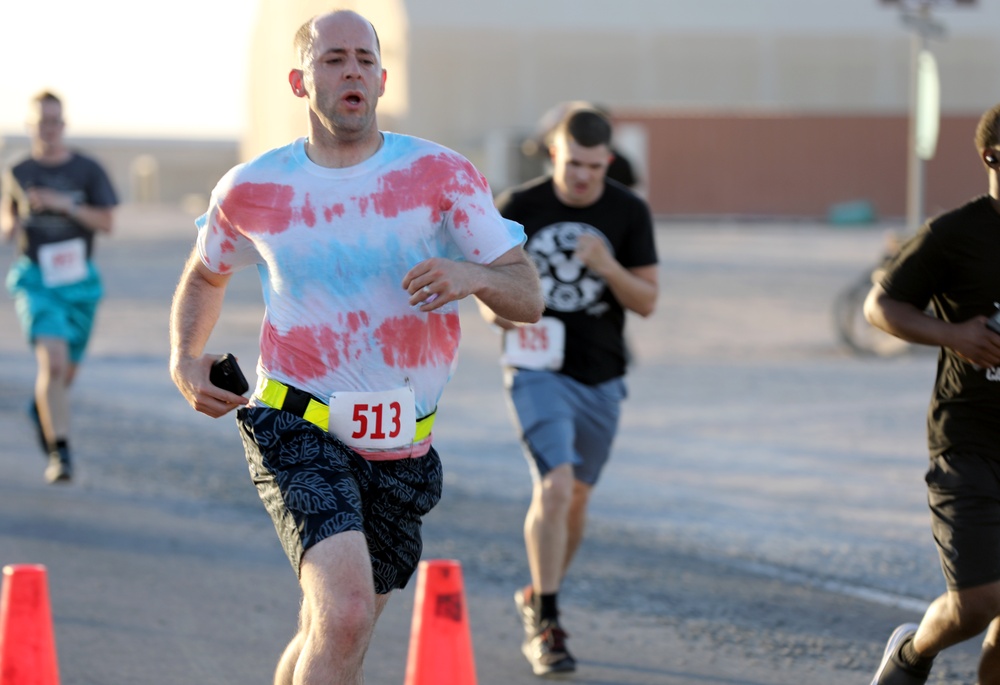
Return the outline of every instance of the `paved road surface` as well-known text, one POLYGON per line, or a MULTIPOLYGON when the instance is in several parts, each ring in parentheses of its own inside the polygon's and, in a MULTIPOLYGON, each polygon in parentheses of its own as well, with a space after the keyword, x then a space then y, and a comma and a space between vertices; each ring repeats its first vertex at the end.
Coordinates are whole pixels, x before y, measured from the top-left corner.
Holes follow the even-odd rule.
MULTIPOLYGON (((591 529, 564 591, 564 615, 581 668, 571 682, 596 684, 767 685, 866 683, 895 624, 912 619, 942 587, 923 502, 923 420, 935 359, 925 351, 890 360, 853 358, 837 346, 830 321, 830 302, 879 252, 883 229, 837 229, 808 225, 669 224, 658 228, 663 299, 654 318, 629 322, 636 361, 616 453, 594 498, 591 529)), ((293 629, 299 590, 250 484, 231 416, 215 422, 188 409, 166 377, 166 315, 173 287, 192 238, 191 218, 174 211, 124 208, 117 237, 99 245, 108 293, 91 353, 72 395, 78 478, 71 487, 49 487, 41 482, 42 461, 24 413, 33 378, 32 361, 21 340, 9 302, 0 317, 0 563, 44 563, 48 568, 63 685, 269 683, 274 663, 293 629)), ((530 486, 500 391, 495 335, 466 307, 462 361, 445 397, 436 433, 447 471, 445 499, 425 522, 425 558, 456 558, 463 566, 479 681, 482 685, 536 683, 519 653, 519 630, 510 595, 528 577, 519 533, 530 486)), ((368 663, 368 683, 402 684, 413 602, 412 586, 393 598, 377 629, 368 663)), ((211 349, 235 352, 251 372, 261 305, 255 274, 239 274, 211 349)), ((932 683, 974 683, 975 644, 941 657, 932 683)))

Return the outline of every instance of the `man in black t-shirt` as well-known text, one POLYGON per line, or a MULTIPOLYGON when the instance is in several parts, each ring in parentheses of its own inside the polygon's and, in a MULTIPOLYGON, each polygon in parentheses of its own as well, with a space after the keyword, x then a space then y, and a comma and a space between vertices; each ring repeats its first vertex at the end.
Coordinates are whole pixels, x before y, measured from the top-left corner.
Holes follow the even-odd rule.
POLYGON ((34 394, 30 412, 49 462, 44 475, 50 484, 70 481, 72 472, 68 440, 69 428, 68 392, 89 341, 98 304, 103 292, 100 276, 91 258, 96 233, 111 233, 117 196, 104 169, 95 161, 68 148, 63 138, 65 124, 61 99, 47 90, 34 97, 28 124, 31 136, 31 155, 5 171, 0 193, 0 233, 6 240, 16 240, 20 254, 11 267, 5 284, 13 297, 24 333, 35 354, 38 366, 34 394))
POLYGON ((992 331, 1000 300, 1000 111, 999 104, 981 116, 974 143, 987 172, 990 192, 926 223, 902 248, 868 296, 864 310, 870 323, 906 341, 939 347, 936 381, 928 413, 929 468, 926 477, 933 532, 948 590, 931 604, 920 623, 900 625, 891 636, 871 685, 919 685, 927 681, 933 658, 944 649, 986 631, 979 669, 979 685, 1000 684, 1000 435, 1000 333, 992 331), (925 313, 929 304, 935 315, 925 313))
MULTIPOLYGON (((593 109, 611 120, 610 110, 606 107, 578 100, 560 103, 545 113, 539 122, 539 127, 535 134, 522 143, 521 150, 526 159, 532 160, 540 167, 549 167, 551 163, 550 150, 553 134, 557 125, 574 109, 593 109)), ((635 189, 639 185, 640 179, 631 161, 619 148, 611 146, 612 158, 606 173, 606 178, 613 180, 631 189, 635 189)))
POLYGON ((553 173, 502 194, 496 203, 503 217, 522 223, 528 236, 525 247, 539 271, 547 305, 542 320, 535 325, 516 327, 483 308, 484 317, 504 329, 505 380, 510 402, 533 478, 533 493, 524 528, 531 584, 517 591, 514 597, 526 629, 522 650, 537 676, 575 670, 575 661, 566 648, 564 632, 558 621, 557 593, 583 535, 588 499, 609 454, 617 427, 621 401, 625 396, 626 347, 623 336, 626 309, 647 317, 654 311, 658 290, 657 261, 650 210, 642 199, 605 175, 612 158, 610 121, 595 109, 570 110, 556 129, 550 146, 553 173))

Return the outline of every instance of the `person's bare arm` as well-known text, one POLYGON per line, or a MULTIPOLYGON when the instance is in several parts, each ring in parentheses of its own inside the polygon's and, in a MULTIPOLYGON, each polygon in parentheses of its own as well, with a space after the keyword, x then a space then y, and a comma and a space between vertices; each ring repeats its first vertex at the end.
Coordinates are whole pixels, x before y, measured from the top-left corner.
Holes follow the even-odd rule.
POLYGON ((80 224, 92 231, 107 234, 113 230, 114 208, 93 206, 85 204, 77 204, 71 194, 43 187, 37 187, 27 190, 27 196, 33 211, 50 211, 60 213, 80 224))
POLYGON ((88 205, 78 205, 70 212, 69 216, 74 220, 95 232, 107 235, 113 232, 114 225, 114 212, 113 208, 96 207, 88 205))
POLYGON ((520 324, 516 323, 498 315, 481 300, 476 297, 476 301, 480 315, 489 324, 494 325, 504 330, 510 330, 518 327, 520 324))
POLYGON ((204 349, 219 317, 230 276, 217 274, 205 267, 195 248, 186 263, 173 298, 170 317, 170 371, 172 379, 184 398, 198 411, 213 417, 218 417, 247 402, 246 398, 214 386, 209 380, 211 365, 222 355, 204 355, 204 349))
POLYGON ((622 306, 647 318, 654 311, 658 294, 658 269, 656 265, 628 268, 621 265, 610 252, 602 239, 593 235, 583 234, 578 237, 578 243, 575 253, 576 257, 605 281, 614 296, 622 306))
POLYGON ((402 285, 411 296, 410 303, 424 311, 432 311, 449 302, 473 295, 498 315, 511 321, 527 323, 537 322, 545 308, 537 272, 521 246, 517 246, 487 265, 453 261, 443 258, 432 258, 415 265, 404 277, 402 285))
POLYGON ((11 241, 21 229, 19 215, 18 217, 16 204, 13 199, 9 194, 4 193, 0 198, 0 234, 4 241, 11 241))
POLYGON ((928 314, 912 304, 894 299, 877 283, 869 293, 864 304, 865 318, 870 324, 908 342, 949 348, 971 362, 984 368, 991 368, 1000 365, 1000 335, 986 328, 986 316, 977 316, 960 323, 949 323, 928 314))

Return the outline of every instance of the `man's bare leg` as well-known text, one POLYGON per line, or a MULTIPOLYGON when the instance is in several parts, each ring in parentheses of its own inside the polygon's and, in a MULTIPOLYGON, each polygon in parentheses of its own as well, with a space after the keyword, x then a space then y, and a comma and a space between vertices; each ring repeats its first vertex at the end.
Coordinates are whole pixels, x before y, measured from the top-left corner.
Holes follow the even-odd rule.
POLYGON ((388 600, 389 595, 375 595, 372 583, 372 572, 366 539, 362 533, 353 531, 335 535, 318 543, 307 551, 302 561, 300 582, 303 592, 299 629, 279 661, 274 680, 275 685, 361 685, 363 681, 363 661, 377 619, 388 600))
POLYGON ((76 374, 76 365, 69 361, 67 341, 57 338, 41 337, 36 340, 35 347, 37 370, 35 389, 35 400, 41 426, 47 442, 51 448, 60 439, 67 439, 70 427, 68 399, 68 390, 76 374))
POLYGON ((568 521, 571 507, 574 479, 572 465, 564 464, 547 473, 535 484, 531 503, 525 520, 524 531, 527 555, 534 591, 539 594, 549 594, 558 592, 567 558, 569 539, 568 521))
POLYGON ((582 542, 586 525, 589 500, 593 487, 578 480, 574 482, 572 498, 567 524, 567 543, 560 584, 565 577, 574 558, 582 542))
POLYGON ((992 620, 984 638, 981 655, 979 670, 979 685, 1000 685, 1000 644, 1000 616, 992 620))

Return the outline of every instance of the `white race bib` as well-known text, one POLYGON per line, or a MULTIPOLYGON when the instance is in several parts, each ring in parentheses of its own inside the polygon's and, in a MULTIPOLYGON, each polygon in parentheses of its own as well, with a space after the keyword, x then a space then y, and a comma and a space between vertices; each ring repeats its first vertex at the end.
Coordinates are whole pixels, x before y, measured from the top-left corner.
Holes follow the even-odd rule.
POLYGON ((339 392, 332 395, 329 402, 330 414, 329 431, 350 447, 365 449, 391 449, 409 446, 413 442, 416 429, 416 412, 413 391, 408 386, 392 390, 376 392, 339 392))
POLYGON ((38 248, 38 262, 41 272, 43 283, 46 287, 54 287, 76 283, 85 279, 88 274, 86 258, 86 242, 82 237, 43 245, 38 248))
POLYGON ((565 325, 561 320, 550 317, 543 317, 537 324, 520 326, 504 332, 504 350, 501 361, 505 365, 534 370, 559 370, 563 363, 565 340, 565 325))

